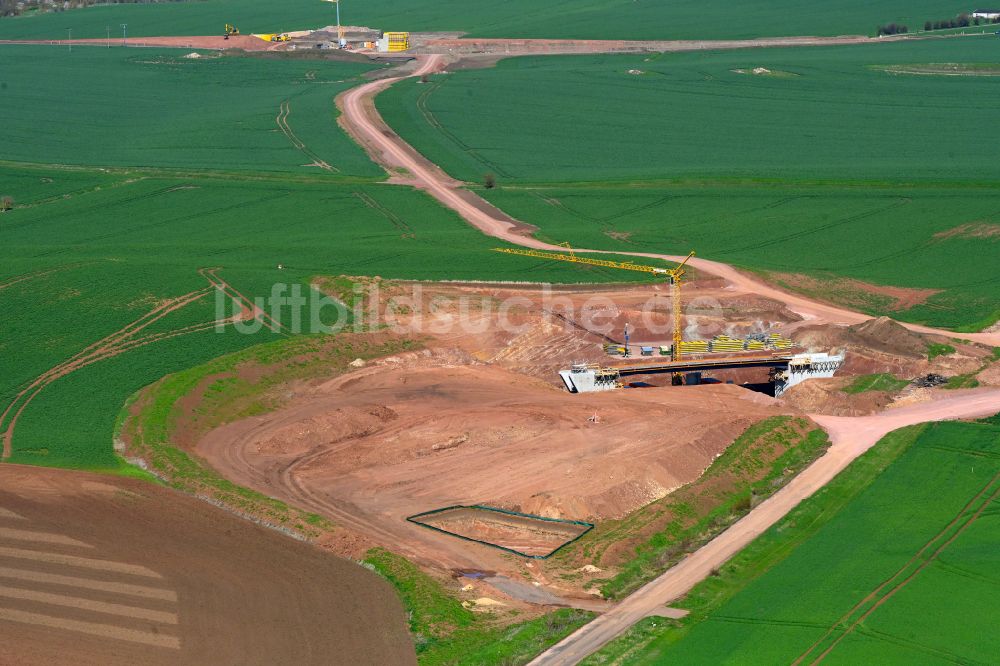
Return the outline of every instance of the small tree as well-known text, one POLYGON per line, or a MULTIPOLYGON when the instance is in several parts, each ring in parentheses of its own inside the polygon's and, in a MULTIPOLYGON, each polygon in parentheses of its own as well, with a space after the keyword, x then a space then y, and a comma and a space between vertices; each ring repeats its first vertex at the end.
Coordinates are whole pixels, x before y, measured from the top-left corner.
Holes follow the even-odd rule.
POLYGON ((4 212, 12 209, 14 205, 14 199, 10 196, 4 196, 0 201, 0 212, 4 212))
POLYGON ((484 185, 486 189, 493 189, 497 186, 496 177, 493 173, 487 173, 484 177, 484 185))
POLYGON ((932 30, 932 22, 928 20, 928 21, 925 22, 924 27, 924 31, 928 31, 932 30))
POLYGON ((420 78, 420 82, 423 83, 428 83, 429 81, 429 75, 427 74, 422 74, 420 78))

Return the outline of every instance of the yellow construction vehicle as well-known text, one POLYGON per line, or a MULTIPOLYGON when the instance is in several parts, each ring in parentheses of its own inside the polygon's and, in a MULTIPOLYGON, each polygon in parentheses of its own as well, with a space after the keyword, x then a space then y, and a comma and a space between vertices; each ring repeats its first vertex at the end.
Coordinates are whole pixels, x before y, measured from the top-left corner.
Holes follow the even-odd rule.
POLYGON ((495 248, 494 251, 504 253, 530 257, 599 266, 613 269, 643 272, 667 276, 671 287, 673 303, 673 343, 670 356, 673 361, 679 361, 682 357, 683 343, 681 285, 681 279, 685 272, 684 268, 688 261, 696 254, 693 250, 676 268, 661 268, 629 262, 621 262, 589 258, 577 256, 568 243, 560 244, 568 249, 569 254, 562 254, 537 250, 506 248, 495 248))
POLYGON ((270 42, 289 42, 291 38, 288 34, 283 33, 281 34, 275 34, 270 36, 270 42))
POLYGON ((229 39, 230 36, 236 36, 240 35, 239 29, 235 26, 227 23, 225 26, 225 39, 229 39))

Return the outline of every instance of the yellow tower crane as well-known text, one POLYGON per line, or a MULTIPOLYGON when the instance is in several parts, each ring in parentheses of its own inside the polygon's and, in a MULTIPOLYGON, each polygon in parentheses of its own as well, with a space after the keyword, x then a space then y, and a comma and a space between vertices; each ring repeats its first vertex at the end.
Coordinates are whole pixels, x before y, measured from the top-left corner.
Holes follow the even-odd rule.
POLYGON ((620 270, 635 271, 667 276, 670 282, 673 305, 673 341, 671 353, 671 360, 676 361, 681 360, 681 345, 683 336, 682 321, 681 279, 685 272, 684 267, 695 254, 694 250, 676 267, 670 269, 632 263, 589 258, 576 255, 568 243, 560 244, 568 249, 569 254, 562 254, 551 252, 527 249, 513 248, 495 248, 494 251, 508 254, 605 267, 620 270))

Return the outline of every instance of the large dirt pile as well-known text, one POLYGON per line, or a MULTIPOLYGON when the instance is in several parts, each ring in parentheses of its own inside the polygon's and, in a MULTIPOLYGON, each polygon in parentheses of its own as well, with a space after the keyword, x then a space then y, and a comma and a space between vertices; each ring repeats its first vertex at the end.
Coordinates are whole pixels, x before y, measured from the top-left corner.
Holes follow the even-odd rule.
POLYGON ((896 355, 914 358, 923 358, 927 352, 927 343, 921 335, 911 331, 889 317, 878 317, 849 327, 849 338, 853 338, 859 343, 869 348, 896 355))
POLYGON ((798 384, 787 391, 782 397, 782 401, 805 412, 839 416, 861 416, 875 413, 883 409, 893 401, 893 395, 880 391, 874 391, 852 394, 843 391, 844 379, 840 378, 815 379, 798 384))
POLYGON ((869 353, 873 352, 910 361, 927 358, 927 343, 921 334, 912 332, 888 317, 881 317, 844 328, 825 326, 813 326, 800 328, 794 337, 797 343, 807 349, 849 348, 853 352, 869 353))

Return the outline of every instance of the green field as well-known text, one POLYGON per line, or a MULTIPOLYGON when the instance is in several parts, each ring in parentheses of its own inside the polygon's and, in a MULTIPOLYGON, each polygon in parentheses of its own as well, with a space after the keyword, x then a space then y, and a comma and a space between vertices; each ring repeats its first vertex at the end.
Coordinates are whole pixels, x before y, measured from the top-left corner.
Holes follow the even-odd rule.
MULTIPOLYGON (((272 333, 266 328, 244 335, 229 325, 220 333, 215 330, 217 292, 200 269, 219 268, 215 275, 249 298, 268 296, 274 283, 307 285, 315 275, 379 275, 392 278, 447 279, 493 279, 519 281, 618 281, 623 276, 603 269, 587 270, 564 264, 540 268, 533 261, 489 252, 495 244, 420 192, 386 185, 338 183, 335 177, 314 184, 287 177, 217 175, 207 172, 183 178, 147 175, 143 170, 100 171, 0 166, 0 180, 21 205, 0 215, 0 308, 6 315, 0 323, 0 413, 14 405, 0 425, 3 432, 31 393, 16 397, 36 379, 74 359, 87 362, 42 387, 20 415, 13 437, 13 461, 48 465, 115 468, 118 464, 111 447, 114 419, 128 396, 161 376, 290 332, 272 333), (201 297, 173 311, 160 310, 166 300, 201 291, 201 297), (103 340, 116 355, 96 356, 90 346, 103 340), (116 339, 113 334, 131 326, 130 334, 116 339)), ((337 310, 327 307, 323 319, 336 318, 337 310)), ((225 316, 235 314, 227 297, 225 316)))
POLYGON ((783 48, 690 53, 512 58, 491 69, 466 70, 434 77, 426 85, 414 80, 399 84, 377 98, 384 119, 425 155, 460 179, 479 183, 485 172, 496 172, 501 184, 680 179, 757 179, 770 181, 953 182, 995 183, 1000 177, 994 142, 981 130, 990 126, 996 114, 984 100, 1000 92, 1000 77, 892 75, 880 67, 921 63, 996 63, 999 40, 992 36, 835 47, 783 48), (771 74, 751 74, 759 66, 771 74))
POLYGON ((488 172, 496 173, 501 187, 482 193, 507 213, 540 227, 539 236, 584 247, 682 254, 693 248, 702 256, 769 273, 773 281, 862 311, 962 330, 979 330, 1000 318, 995 262, 1000 253, 1000 205, 1000 165, 991 140, 970 128, 989 125, 993 110, 983 101, 1000 90, 1000 77, 894 76, 871 66, 920 62, 986 62, 996 57, 996 39, 970 39, 832 48, 762 50, 652 56, 601 56, 510 59, 493 68, 436 76, 430 84, 406 81, 378 97, 378 106, 391 126, 452 175, 476 183, 488 172), (925 301, 900 309, 894 299, 856 284, 839 284, 845 278, 867 283, 929 290, 925 301), (736 74, 760 66, 789 76, 736 74), (793 274, 806 275, 819 284, 806 285, 793 274))
POLYGON ((723 568, 719 576, 702 583, 681 605, 694 611, 680 626, 654 632, 652 642, 625 662, 648 664, 673 663, 753 664, 791 663, 800 657, 808 664, 822 656, 825 664, 871 663, 896 664, 994 663, 1000 644, 991 624, 1000 608, 996 593, 1000 560, 997 501, 1000 496, 1000 426, 983 423, 939 423, 891 436, 723 568))
MULTIPOLYGON (((556 0, 545 3, 523 0, 492 2, 485 0, 443 0, 416 4, 402 0, 369 0, 344 5, 342 16, 345 24, 374 26, 384 30, 437 31, 465 31, 480 36, 507 37, 616 39, 723 39, 786 35, 874 34, 876 26, 894 22, 908 25, 914 32, 927 20, 949 19, 970 8, 952 0, 896 0, 874 4, 856 0, 839 0, 807 6, 788 0, 747 3, 736 0, 678 0, 671 2, 637 2, 633 0, 556 0)), ((119 23, 128 23, 131 36, 220 34, 224 23, 235 23, 244 33, 285 31, 325 26, 335 22, 334 6, 317 0, 206 0, 198 2, 112 5, 65 13, 0 20, 0 38, 62 39, 68 26, 74 28, 74 37, 105 37, 107 25, 120 37, 119 23)))
POLYGON ((360 75, 377 67, 354 63, 207 56, 199 59, 184 58, 188 50, 76 48, 73 52, 46 46, 0 46, 3 88, 0 104, 4 120, 4 160, 53 164, 158 167, 189 170, 212 169, 265 172, 279 171, 326 176, 334 175, 379 178, 384 174, 338 126, 334 96, 359 82, 360 75), (331 168, 308 167, 319 159, 331 168), (292 137, 279 129, 278 114, 292 137), (298 149, 292 138, 306 146, 298 149))

